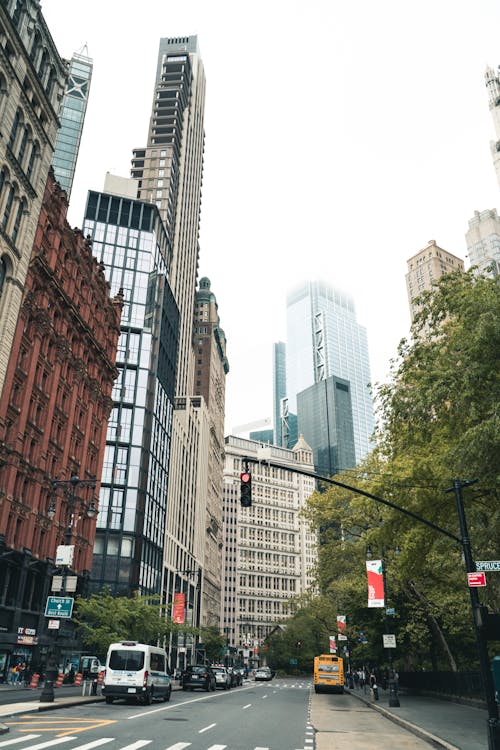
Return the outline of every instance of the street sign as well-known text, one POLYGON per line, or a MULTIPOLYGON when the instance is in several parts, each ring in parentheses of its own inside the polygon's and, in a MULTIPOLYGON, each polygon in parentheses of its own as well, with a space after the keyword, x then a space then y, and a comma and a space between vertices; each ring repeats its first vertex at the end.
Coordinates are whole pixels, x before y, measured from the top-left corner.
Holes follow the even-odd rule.
POLYGON ((56 566, 60 566, 65 565, 70 566, 73 564, 74 552, 75 545, 58 545, 56 551, 56 566))
POLYGON ((384 648, 396 648, 396 636, 393 634, 383 634, 383 644, 384 648))
POLYGON ((395 615, 395 608, 386 608, 386 614, 389 615, 395 615))
POLYGON ((488 572, 500 572, 500 560, 495 561, 475 561, 476 571, 481 572, 481 571, 488 572))
POLYGON ((290 665, 297 665, 298 661, 298 660, 294 658, 290 658, 289 661, 290 665))
POLYGON ((471 572, 467 573, 468 581, 468 587, 486 587, 486 576, 484 572, 475 573, 471 572))
POLYGON ((45 616, 51 618, 55 617, 66 618, 71 618, 74 601, 74 598, 70 597, 55 597, 49 596, 46 603, 45 616))
POLYGON ((59 630, 60 624, 60 620, 56 620, 52 619, 48 621, 48 629, 51 630, 59 630))

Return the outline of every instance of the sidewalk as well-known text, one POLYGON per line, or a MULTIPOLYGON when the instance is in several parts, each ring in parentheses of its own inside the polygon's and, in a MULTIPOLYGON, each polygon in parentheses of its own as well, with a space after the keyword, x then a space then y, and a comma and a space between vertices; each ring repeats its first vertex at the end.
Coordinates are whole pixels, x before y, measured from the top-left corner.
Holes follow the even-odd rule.
POLYGON ((460 703, 436 698, 405 694, 399 694, 400 707, 388 707, 388 692, 381 690, 379 702, 372 702, 369 693, 365 694, 360 690, 349 690, 350 694, 390 720, 406 728, 413 733, 450 750, 488 750, 487 727, 487 710, 460 703))

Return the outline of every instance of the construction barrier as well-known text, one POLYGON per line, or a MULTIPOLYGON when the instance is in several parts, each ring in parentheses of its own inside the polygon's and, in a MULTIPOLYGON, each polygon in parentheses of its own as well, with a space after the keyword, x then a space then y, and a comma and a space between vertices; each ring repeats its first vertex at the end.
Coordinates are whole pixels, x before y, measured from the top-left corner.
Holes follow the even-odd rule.
POLYGON ((32 676, 29 686, 32 689, 37 689, 40 677, 39 673, 34 673, 32 676))
POLYGON ((105 673, 106 672, 102 671, 100 673, 99 671, 97 682, 98 685, 102 685, 104 681, 104 677, 105 673))
POLYGON ((64 679, 64 675, 63 673, 59 673, 55 683, 55 687, 61 687, 63 683, 64 679))
POLYGON ((75 677, 74 685, 75 687, 79 687, 81 685, 82 679, 82 673, 77 673, 75 677))
POLYGON ((82 696, 89 695, 97 695, 97 680, 90 679, 82 681, 82 696))

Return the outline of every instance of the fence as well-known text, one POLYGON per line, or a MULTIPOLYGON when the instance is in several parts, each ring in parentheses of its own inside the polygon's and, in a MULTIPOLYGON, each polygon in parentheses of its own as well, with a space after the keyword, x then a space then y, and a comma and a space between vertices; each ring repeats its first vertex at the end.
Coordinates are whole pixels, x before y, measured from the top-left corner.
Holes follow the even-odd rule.
POLYGON ((400 687, 417 692, 422 691, 467 698, 485 699, 483 686, 480 673, 476 672, 403 672, 399 674, 399 683, 400 687))

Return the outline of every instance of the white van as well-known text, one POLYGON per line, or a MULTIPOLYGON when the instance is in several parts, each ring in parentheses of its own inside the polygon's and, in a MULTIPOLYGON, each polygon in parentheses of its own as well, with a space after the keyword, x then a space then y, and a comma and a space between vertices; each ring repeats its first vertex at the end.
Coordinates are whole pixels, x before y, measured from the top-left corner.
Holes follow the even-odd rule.
POLYGON ((129 699, 133 698, 149 706, 154 699, 169 700, 171 695, 171 681, 167 669, 167 657, 164 649, 132 641, 110 644, 107 655, 105 676, 102 692, 108 704, 112 703, 114 699, 121 698, 129 699))

